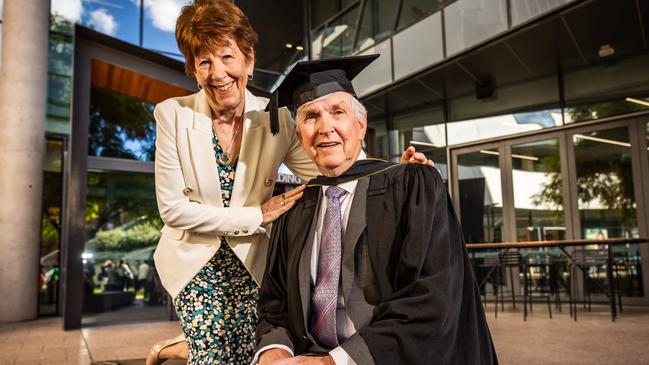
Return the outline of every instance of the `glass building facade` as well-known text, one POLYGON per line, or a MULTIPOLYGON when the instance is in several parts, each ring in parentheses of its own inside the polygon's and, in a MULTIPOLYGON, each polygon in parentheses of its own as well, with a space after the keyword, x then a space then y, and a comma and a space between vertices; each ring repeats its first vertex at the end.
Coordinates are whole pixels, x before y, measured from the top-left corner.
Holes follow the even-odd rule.
MULTIPOLYGON (((368 111, 367 150, 370 156, 396 160, 410 144, 431 158, 447 183, 468 243, 626 237, 649 237, 649 6, 648 2, 631 0, 513 0, 306 0, 305 5, 305 48, 311 59, 375 53, 382 55, 353 82, 368 111)), ((83 324, 104 324, 145 319, 158 320, 171 316, 150 259, 161 225, 155 203, 153 168, 155 129, 152 111, 155 104, 167 97, 191 93, 194 86, 164 81, 147 71, 96 58, 89 64, 88 127, 84 189, 85 207, 78 214, 83 223, 82 277, 83 324), (110 292, 128 293, 108 299, 110 292)), ((132 46, 182 61, 173 36, 176 15, 161 13, 160 9, 129 0, 117 0, 109 2, 85 1, 81 12, 64 5, 72 2, 53 1, 49 43, 46 129, 47 149, 45 158, 40 259, 39 314, 60 315, 65 215, 71 214, 66 203, 72 141, 75 22, 132 46)), ((623 279, 626 297, 647 297, 649 250, 643 245, 616 248, 615 256, 627 259, 628 274, 623 279)), ((252 85, 268 92, 282 75, 256 70, 252 85)), ((2 32, 2 9, 0 5, 0 40, 2 32)), ((291 184, 299 183, 281 174, 291 184)))
MULTIPOLYGON (((504 1, 460 0, 396 1, 367 0, 346 2, 337 13, 324 15, 321 8, 311 6, 310 27, 311 58, 376 53, 382 55, 353 81, 368 111, 368 154, 396 161, 405 147, 412 145, 432 159, 448 185, 468 243, 479 243, 649 237, 649 166, 646 137, 649 117, 649 49, 647 45, 649 6, 645 2, 592 0, 504 1), (335 54, 325 52, 335 48, 335 54)), ((641 244, 615 248, 615 255, 627 270, 622 276, 625 297, 644 297, 649 279, 641 268, 649 263, 649 250, 641 244)))

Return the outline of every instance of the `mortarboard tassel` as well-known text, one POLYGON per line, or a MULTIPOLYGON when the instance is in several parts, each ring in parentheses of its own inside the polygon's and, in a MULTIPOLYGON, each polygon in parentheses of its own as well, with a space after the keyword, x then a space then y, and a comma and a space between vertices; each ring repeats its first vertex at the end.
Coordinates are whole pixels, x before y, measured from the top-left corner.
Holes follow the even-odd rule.
POLYGON ((277 135, 279 132, 279 127, 278 104, 278 95, 276 91, 271 95, 268 107, 270 116, 270 130, 273 135, 277 135))

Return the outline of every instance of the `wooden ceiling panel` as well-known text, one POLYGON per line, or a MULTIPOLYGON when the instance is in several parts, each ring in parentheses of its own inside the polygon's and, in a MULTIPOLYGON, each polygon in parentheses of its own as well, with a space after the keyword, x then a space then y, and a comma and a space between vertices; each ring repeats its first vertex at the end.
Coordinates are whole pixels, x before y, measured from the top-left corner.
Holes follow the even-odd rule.
POLYGON ((93 59, 91 63, 91 84, 95 86, 154 104, 161 102, 171 97, 184 96, 194 93, 193 91, 164 82, 121 67, 93 59))

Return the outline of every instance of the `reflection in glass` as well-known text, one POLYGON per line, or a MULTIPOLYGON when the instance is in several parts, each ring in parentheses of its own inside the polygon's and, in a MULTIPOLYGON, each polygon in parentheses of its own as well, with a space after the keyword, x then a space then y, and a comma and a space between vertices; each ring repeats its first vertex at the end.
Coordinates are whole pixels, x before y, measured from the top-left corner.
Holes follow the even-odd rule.
POLYGON ((472 119, 448 123, 448 139, 450 145, 515 134, 548 128, 561 125, 561 109, 550 109, 545 110, 525 112, 472 119))
POLYGON ((152 161, 155 153, 155 121, 153 117, 154 104, 92 86, 91 91, 89 138, 89 156, 113 157, 152 161))
POLYGON ((312 59, 316 60, 321 58, 322 52, 322 44, 324 31, 324 27, 323 27, 315 31, 314 32, 312 38, 311 44, 311 48, 310 52, 311 52, 312 59))
MULTIPOLYGON (((573 135, 577 179, 578 203, 581 225, 582 237, 586 239, 635 238, 639 236, 636 214, 632 166, 631 145, 627 126, 613 129, 577 134, 573 135)), ((626 296, 643 296, 641 259, 639 245, 613 245, 616 274, 619 278, 620 291, 626 296)), ((604 277, 606 268, 601 266, 596 268, 596 277, 604 277)))
POLYGON ((499 161, 499 153, 497 149, 487 149, 458 156, 458 172, 460 215, 463 233, 466 243, 502 242, 502 229, 503 225, 502 218, 502 200, 501 179, 499 161))
POLYGON ((418 152, 424 153, 426 157, 433 160, 442 177, 446 180, 448 176, 446 156, 446 132, 443 117, 443 111, 441 106, 411 113, 398 115, 394 117, 394 126, 398 127, 396 139, 396 144, 392 158, 398 160, 402 152, 410 145, 414 146, 418 152))
POLYGON ((161 222, 158 213, 155 196, 154 177, 148 174, 88 172, 87 181, 87 194, 85 219, 87 240, 82 258, 84 270, 84 324, 97 323, 112 323, 131 320, 160 320, 166 318, 166 310, 164 305, 166 298, 154 268, 152 256, 160 235, 161 222))
POLYGON ((454 54, 480 42, 507 29, 507 15, 506 0, 481 1, 475 0, 458 0, 444 8, 447 55, 454 54))
POLYGON ((360 7, 357 5, 335 20, 328 24, 321 35, 322 39, 322 47, 321 58, 323 59, 342 56, 351 54, 354 38, 356 24, 360 7))
POLYGON ((38 312, 40 316, 59 315, 60 266, 60 245, 62 214, 62 198, 63 194, 62 177, 63 143, 57 140, 47 140, 44 166, 42 219, 40 253, 39 298, 39 307, 38 312))
POLYGON ((337 13, 351 4, 359 0, 311 0, 310 3, 311 20, 311 24, 312 28, 316 28, 327 20, 333 17, 337 13))
POLYGON ((443 59, 443 55, 444 49, 443 45, 441 12, 438 12, 402 31, 394 35, 393 39, 394 65, 394 76, 396 80, 405 77, 434 63, 443 59))
MULTIPOLYGON (((145 13, 142 38, 143 43, 143 47, 163 54, 167 56, 175 58, 181 61, 185 60, 177 46, 175 35, 175 20, 179 14, 174 12, 172 8, 167 9, 151 7, 145 7, 145 13), (166 16, 169 20, 163 21, 162 18, 166 16)), ((176 10, 180 11, 180 7, 176 10)))
POLYGON ((140 5, 140 1, 124 0, 112 0, 108 1, 84 1, 84 6, 82 18, 76 21, 90 28, 102 33, 132 44, 139 44, 140 5))
POLYGON ((356 93, 361 97, 375 90, 392 82, 391 67, 391 53, 390 40, 385 40, 385 41, 367 49, 359 55, 380 54, 380 56, 366 68, 356 77, 352 81, 356 93))
POLYGON ((567 124, 599 119, 607 117, 631 113, 641 111, 649 110, 649 97, 642 98, 628 98, 596 103, 591 103, 569 106, 564 109, 564 119, 567 124))
POLYGON ((381 117, 382 118, 373 118, 368 121, 367 130, 365 140, 366 145, 365 150, 370 157, 388 159, 388 136, 385 118, 381 117))
POLYGON ((558 138, 511 146, 512 162, 513 191, 515 207, 517 240, 524 241, 559 240, 565 239, 565 228, 563 206, 563 198, 559 148, 558 138))
POLYGON ((583 238, 638 237, 631 157, 631 146, 627 127, 577 134, 573 136, 575 155, 578 195, 578 204, 583 238))
POLYGON ((401 9, 397 27, 397 31, 401 30, 431 14, 438 11, 446 4, 453 2, 454 0, 404 0, 401 9))
POLYGON ((47 114, 46 131, 64 134, 69 134, 70 107, 71 95, 72 66, 74 47, 73 39, 71 35, 61 33, 49 32, 48 67, 47 114))
POLYGON ((510 3, 511 9, 512 25, 516 25, 526 21, 537 16, 545 13, 572 0, 546 0, 542 1, 536 0, 517 0, 510 3))
POLYGON ((395 14, 396 11, 395 6, 399 3, 391 0, 370 0, 365 2, 363 13, 359 29, 359 33, 356 45, 354 50, 362 50, 375 44, 381 41, 389 36, 393 27, 395 14))

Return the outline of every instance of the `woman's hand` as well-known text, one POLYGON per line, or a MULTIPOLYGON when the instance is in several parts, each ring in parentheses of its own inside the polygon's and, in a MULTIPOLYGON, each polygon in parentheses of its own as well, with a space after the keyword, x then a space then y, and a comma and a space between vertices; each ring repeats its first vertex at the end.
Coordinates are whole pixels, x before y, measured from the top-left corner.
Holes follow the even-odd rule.
POLYGON ((430 166, 434 166, 433 161, 426 158, 424 154, 416 151, 415 147, 409 146, 402 154, 400 162, 405 163, 424 164, 430 166))
POLYGON ((294 205, 296 201, 302 197, 305 185, 302 185, 290 191, 277 196, 274 196, 269 200, 261 205, 263 218, 262 225, 270 223, 274 221, 285 212, 289 210, 294 205))

